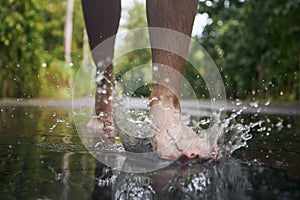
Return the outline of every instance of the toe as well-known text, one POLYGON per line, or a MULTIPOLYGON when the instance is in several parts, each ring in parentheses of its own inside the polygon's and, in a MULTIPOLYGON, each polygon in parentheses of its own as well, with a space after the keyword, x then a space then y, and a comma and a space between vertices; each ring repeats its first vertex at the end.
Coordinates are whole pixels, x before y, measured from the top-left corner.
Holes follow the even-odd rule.
POLYGON ((186 153, 185 156, 189 159, 193 159, 197 157, 198 155, 194 153, 186 153))

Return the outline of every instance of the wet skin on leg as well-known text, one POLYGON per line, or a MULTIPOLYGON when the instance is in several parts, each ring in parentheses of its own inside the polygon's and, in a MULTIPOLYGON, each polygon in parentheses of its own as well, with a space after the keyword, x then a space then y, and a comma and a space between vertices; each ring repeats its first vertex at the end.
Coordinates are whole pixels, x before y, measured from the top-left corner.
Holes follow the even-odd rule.
MULTIPOLYGON (((175 159, 183 154, 189 158, 193 158, 198 156, 202 158, 206 158, 210 156, 210 147, 202 142, 199 137, 195 134, 191 128, 184 125, 181 120, 181 111, 178 99, 181 81, 181 76, 184 69, 185 59, 168 51, 157 49, 152 49, 153 75, 153 86, 150 99, 150 115, 155 131, 155 135, 152 141, 152 145, 160 157, 167 159, 175 159)), ((197 10, 198 1, 196 0, 146 0, 147 12, 148 26, 152 27, 167 28, 184 34, 190 37, 194 20, 197 10)), ((187 55, 189 45, 189 41, 179 41, 170 34, 163 34, 159 37, 163 37, 161 40, 172 48, 180 48, 187 55)), ((153 47, 157 39, 155 34, 150 29, 150 41, 153 47)))
MULTIPOLYGON (((106 46, 105 52, 92 51, 93 59, 97 67, 97 73, 101 74, 104 78, 100 80, 97 80, 97 87, 95 97, 95 111, 98 118, 90 120, 87 126, 90 131, 103 131, 110 137, 115 137, 115 131, 111 114, 112 110, 112 103, 114 80, 113 68, 112 64, 108 65, 113 58, 115 40, 109 40, 109 42, 106 46)), ((82 5, 85 23, 91 50, 95 49, 100 43, 115 35, 118 29, 121 12, 121 0, 82 0, 82 5)))

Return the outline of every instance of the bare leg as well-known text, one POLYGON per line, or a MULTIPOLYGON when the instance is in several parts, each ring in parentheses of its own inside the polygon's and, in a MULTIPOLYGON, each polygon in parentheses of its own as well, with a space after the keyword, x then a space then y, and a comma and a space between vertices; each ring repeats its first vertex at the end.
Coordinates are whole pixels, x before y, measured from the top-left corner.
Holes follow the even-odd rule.
MULTIPOLYGON (((177 158, 183 154, 188 157, 192 158, 197 156, 202 157, 209 157, 209 152, 208 147, 200 142, 200 138, 194 133, 192 129, 184 125, 181 120, 181 112, 179 102, 177 98, 179 94, 179 90, 181 82, 181 78, 184 68, 185 59, 179 56, 163 50, 156 49, 152 49, 153 75, 153 86, 150 99, 150 117, 156 129, 152 144, 160 157, 168 159, 173 159, 177 158)), ((147 0, 147 12, 148 26, 153 27, 168 28, 182 33, 190 37, 197 8, 197 0, 147 0)), ((179 46, 186 55, 189 47, 189 41, 179 41, 173 38, 171 34, 163 38, 164 42, 175 46, 179 46)), ((150 40, 152 45, 157 41, 150 29, 150 40)))
MULTIPOLYGON (((91 120, 88 125, 88 128, 96 131, 98 130, 106 132, 109 136, 113 137, 115 133, 113 126, 113 122, 111 114, 112 110, 112 101, 114 82, 113 67, 111 64, 107 66, 107 64, 112 60, 114 52, 114 40, 110 40, 110 43, 106 47, 105 52, 93 52, 93 58, 95 63, 97 67, 97 73, 101 74, 104 78, 97 81, 97 89, 95 97, 95 111, 97 116, 99 117, 98 120, 91 120)), ((121 0, 82 0, 82 5, 86 27, 88 35, 91 50, 95 49, 100 43, 116 34, 118 29, 121 11, 121 0)))

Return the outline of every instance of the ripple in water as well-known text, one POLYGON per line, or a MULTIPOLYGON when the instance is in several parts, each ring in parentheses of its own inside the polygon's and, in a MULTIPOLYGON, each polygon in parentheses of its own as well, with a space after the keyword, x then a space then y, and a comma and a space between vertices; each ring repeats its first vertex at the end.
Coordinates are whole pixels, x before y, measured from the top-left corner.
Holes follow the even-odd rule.
MULTIPOLYGON (((137 99, 131 98, 123 98, 120 100, 115 98, 113 108, 113 114, 115 125, 118 131, 117 137, 113 141, 102 133, 89 133, 86 126, 90 119, 98 117, 93 115, 93 102, 90 102, 73 110, 75 124, 79 135, 84 145, 89 152, 100 161, 113 168, 119 170, 126 172, 134 172, 138 173, 146 171, 150 172, 167 166, 175 160, 170 162, 159 158, 157 154, 152 150, 151 141, 153 134, 151 121, 148 116, 150 111, 147 107, 147 101, 142 99, 139 103, 135 103, 137 99)), ((236 150, 247 146, 247 142, 251 139, 254 132, 259 134, 264 133, 267 135, 274 128, 280 129, 282 126, 282 119, 278 118, 278 122, 274 124, 266 115, 261 121, 256 113, 249 118, 243 114, 247 107, 242 107, 239 109, 234 109, 227 113, 227 116, 221 115, 223 110, 210 112, 204 111, 202 116, 188 115, 184 113, 182 119, 183 123, 193 128, 194 131, 206 145, 210 147, 211 151, 211 158, 217 160, 230 157, 236 150), (217 149, 213 148, 217 145, 217 149)), ((241 105, 243 103, 237 102, 241 105)))

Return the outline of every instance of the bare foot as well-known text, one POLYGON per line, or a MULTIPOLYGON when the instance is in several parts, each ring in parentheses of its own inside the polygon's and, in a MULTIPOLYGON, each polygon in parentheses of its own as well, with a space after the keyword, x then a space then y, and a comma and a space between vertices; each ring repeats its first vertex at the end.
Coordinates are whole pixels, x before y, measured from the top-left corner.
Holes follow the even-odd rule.
POLYGON ((152 140, 152 144, 154 149, 158 154, 161 158, 168 159, 176 159, 183 155, 189 158, 193 158, 197 157, 202 158, 210 158, 211 154, 212 147, 206 142, 199 137, 191 128, 184 125, 181 119, 181 112, 173 106, 165 106, 160 103, 151 106, 150 111, 150 116, 155 134, 152 140))
POLYGON ((105 117, 97 118, 93 118, 89 121, 87 125, 86 124, 87 129, 89 132, 94 134, 101 133, 105 134, 108 138, 112 138, 116 136, 116 129, 115 129, 112 116, 107 116, 105 117))
POLYGON ((116 128, 115 130, 113 118, 111 114, 112 112, 113 89, 114 83, 114 78, 112 70, 112 66, 111 66, 103 74, 104 78, 98 81, 97 84, 96 92, 95 97, 95 108, 96 118, 92 118, 88 123, 86 126, 88 131, 93 134, 102 133, 106 135, 107 137, 112 138, 110 137, 115 137, 116 133, 116 128))

